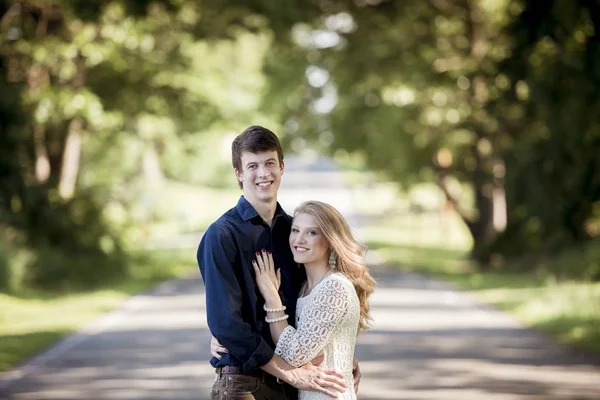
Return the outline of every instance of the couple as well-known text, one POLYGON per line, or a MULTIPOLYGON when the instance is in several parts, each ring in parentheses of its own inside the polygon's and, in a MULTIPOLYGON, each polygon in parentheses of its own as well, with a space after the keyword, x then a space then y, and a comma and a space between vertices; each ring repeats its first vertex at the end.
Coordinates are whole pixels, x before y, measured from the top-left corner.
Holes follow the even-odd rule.
POLYGON ((316 201, 303 202, 295 211, 293 219, 277 203, 277 193, 284 170, 283 153, 278 139, 274 133, 260 126, 251 126, 238 136, 232 143, 232 159, 234 170, 243 194, 235 207, 229 210, 208 228, 199 245, 197 259, 205 286, 208 325, 213 336, 211 365, 216 368, 216 380, 212 387, 211 399, 317 399, 326 398, 355 399, 360 373, 353 357, 357 334, 368 326, 369 314, 368 298, 376 284, 368 271, 362 251, 341 214, 328 204, 316 201))

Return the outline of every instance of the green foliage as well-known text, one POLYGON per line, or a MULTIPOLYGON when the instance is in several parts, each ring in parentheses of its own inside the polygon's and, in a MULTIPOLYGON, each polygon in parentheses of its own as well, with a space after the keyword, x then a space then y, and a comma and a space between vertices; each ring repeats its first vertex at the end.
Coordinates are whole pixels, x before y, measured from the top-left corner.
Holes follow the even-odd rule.
POLYGON ((304 2, 295 0, 246 2, 238 0, 216 1, 71 0, 58 3, 0 1, 0 130, 0 221, 23 239, 13 246, 49 254, 27 267, 27 279, 41 283, 55 276, 55 283, 72 280, 96 282, 95 270, 75 267, 67 261, 98 257, 100 269, 116 277, 126 272, 120 260, 146 225, 173 215, 160 200, 168 182, 184 181, 223 189, 232 185, 228 147, 231 136, 248 124, 263 123, 279 131, 286 147, 296 152, 312 147, 341 159, 356 160, 407 188, 425 182, 437 185, 446 198, 443 207, 453 206, 471 234, 475 257, 486 262, 499 255, 543 252, 587 240, 600 232, 600 158, 598 15, 597 3, 558 0, 542 3, 527 0, 459 1, 304 2), (508 223, 505 233, 494 217, 503 214, 503 192, 506 196, 508 223), (42 260, 53 260, 50 268, 42 260))
POLYGON ((525 115, 507 118, 506 122, 515 140, 511 152, 506 155, 507 165, 508 208, 515 231, 519 232, 518 237, 507 234, 503 241, 502 251, 507 252, 518 241, 525 240, 528 245, 519 252, 555 250, 565 246, 584 241, 597 234, 600 217, 600 96, 600 46, 598 38, 600 7, 593 2, 554 1, 543 5, 535 2, 525 2, 524 11, 510 29, 515 39, 513 57, 502 66, 517 84, 513 97, 497 102, 495 110, 500 114, 520 105, 525 115))
POLYGON ((512 17, 512 9, 504 2, 407 2, 381 2, 375 5, 350 6, 333 11, 323 10, 323 17, 314 21, 313 25, 296 29, 292 48, 285 42, 277 50, 282 56, 270 58, 271 68, 279 76, 271 86, 273 95, 289 99, 280 107, 290 134, 290 146, 299 148, 303 139, 333 153, 342 150, 362 154, 369 169, 384 171, 386 175, 404 186, 433 181, 442 187, 470 230, 476 247, 489 242, 492 225, 492 190, 500 184, 494 177, 493 168, 499 163, 505 135, 498 127, 497 116, 486 112, 487 105, 509 88, 496 85, 500 61, 506 59, 508 40, 500 33, 512 17), (439 159, 444 153, 449 155, 444 164, 439 159), (470 190, 471 196, 459 195, 470 190), (298 74, 292 80, 289 74, 298 74), (285 66, 294 63, 293 69, 285 66))
POLYGON ((405 187, 428 181, 438 184, 470 230, 474 244, 473 257, 487 263, 494 255, 547 251, 580 242, 598 234, 600 184, 599 61, 598 39, 600 9, 596 2, 540 1, 383 2, 322 8, 320 17, 295 26, 291 40, 281 39, 275 50, 278 56, 269 58, 267 70, 272 76, 268 99, 276 99, 273 109, 283 117, 288 146, 301 150, 308 142, 334 155, 341 150, 359 154, 370 169, 381 171, 405 187), (508 213, 508 226, 505 232, 493 216, 508 213), (504 210, 503 192, 509 207, 504 210))
MULTIPOLYGON (((220 3, 210 3, 130 0, 85 2, 74 0, 54 4, 34 1, 0 3, 0 88, 3 94, 0 103, 0 179, 0 220, 21 239, 8 245, 31 256, 21 263, 25 270, 22 279, 29 284, 46 286, 93 285, 132 273, 125 267, 126 252, 143 244, 130 238, 144 238, 140 233, 146 225, 165 217, 165 204, 157 204, 166 179, 227 187, 230 161, 218 150, 226 144, 228 134, 266 117, 256 111, 264 80, 260 70, 270 41, 265 21, 243 2, 231 1, 228 12, 223 12, 220 3)), ((4 262, 4 286, 13 286, 12 269, 13 262, 4 262)))

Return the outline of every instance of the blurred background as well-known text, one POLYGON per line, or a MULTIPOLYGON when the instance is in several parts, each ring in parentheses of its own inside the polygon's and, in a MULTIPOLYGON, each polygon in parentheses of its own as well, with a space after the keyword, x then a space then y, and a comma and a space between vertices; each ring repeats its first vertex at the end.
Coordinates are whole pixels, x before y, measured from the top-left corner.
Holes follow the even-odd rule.
POLYGON ((317 190, 341 184, 346 189, 330 201, 348 215, 373 259, 390 268, 423 273, 453 282, 563 343, 591 354, 600 353, 600 29, 600 2, 593 0, 361 0, 347 1, 325 0, 154 0, 0 0, 0 372, 10 369, 122 301, 160 281, 197 274, 193 250, 206 226, 236 203, 240 193, 231 169, 230 145, 233 138, 251 124, 265 125, 280 136, 289 162, 280 199, 290 213, 301 196, 293 191, 296 184, 317 190))

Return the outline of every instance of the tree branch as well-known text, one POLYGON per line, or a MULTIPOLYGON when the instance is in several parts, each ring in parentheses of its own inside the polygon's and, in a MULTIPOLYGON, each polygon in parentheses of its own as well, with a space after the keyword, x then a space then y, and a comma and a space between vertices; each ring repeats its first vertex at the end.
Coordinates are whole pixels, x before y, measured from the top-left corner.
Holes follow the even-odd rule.
POLYGON ((438 177, 437 184, 444 194, 447 200, 452 204, 454 208, 457 213, 469 228, 471 229, 473 222, 466 211, 459 205, 459 200, 452 195, 446 183, 447 178, 449 177, 446 171, 438 167, 438 177))

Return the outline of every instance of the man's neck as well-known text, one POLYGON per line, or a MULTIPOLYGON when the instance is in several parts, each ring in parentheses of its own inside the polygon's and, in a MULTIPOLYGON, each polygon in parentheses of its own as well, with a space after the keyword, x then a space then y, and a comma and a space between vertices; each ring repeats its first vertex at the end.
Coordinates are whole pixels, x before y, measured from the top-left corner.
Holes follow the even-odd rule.
POLYGON ((270 226, 272 222, 276 210, 277 204, 277 200, 276 198, 271 201, 267 202, 263 202, 255 201, 250 203, 258 213, 265 222, 270 226))

